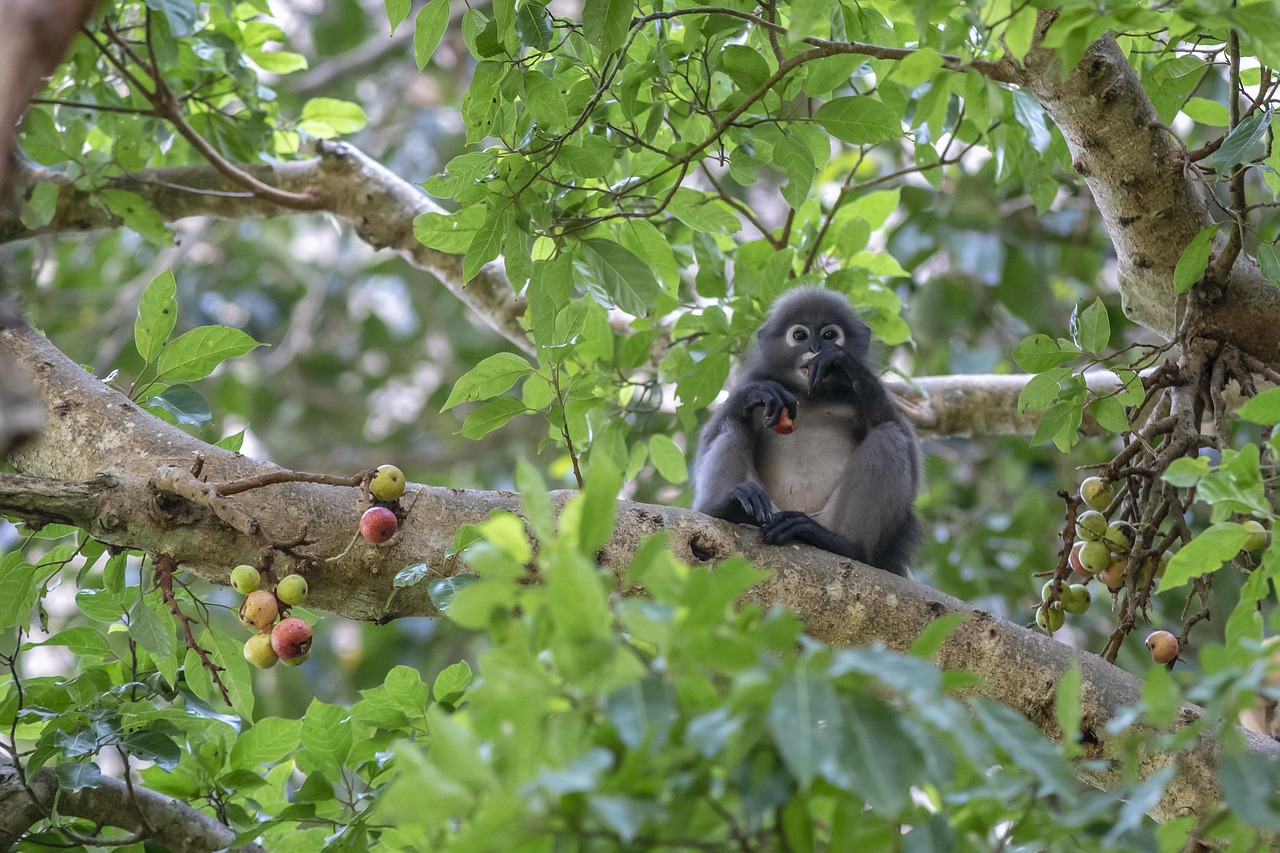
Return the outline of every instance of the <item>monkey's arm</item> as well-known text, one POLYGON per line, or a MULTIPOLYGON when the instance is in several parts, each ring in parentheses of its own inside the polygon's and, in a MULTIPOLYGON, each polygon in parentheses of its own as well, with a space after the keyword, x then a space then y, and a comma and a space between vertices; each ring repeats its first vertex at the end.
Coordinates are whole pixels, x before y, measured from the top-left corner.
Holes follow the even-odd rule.
POLYGON ((919 458, 915 437, 906 424, 896 418, 873 427, 847 460, 841 484, 817 515, 822 521, 800 512, 778 512, 763 526, 763 540, 767 545, 799 541, 905 576, 905 561, 919 529, 911 508, 919 481, 919 458))
POLYGON ((785 409, 792 418, 796 413, 796 397, 784 387, 772 380, 757 380, 743 383, 736 387, 723 407, 713 416, 704 429, 694 467, 694 509, 736 523, 765 524, 773 515, 773 503, 761 486, 754 464, 755 429, 752 422, 757 408, 761 409, 765 429, 774 426, 785 409))

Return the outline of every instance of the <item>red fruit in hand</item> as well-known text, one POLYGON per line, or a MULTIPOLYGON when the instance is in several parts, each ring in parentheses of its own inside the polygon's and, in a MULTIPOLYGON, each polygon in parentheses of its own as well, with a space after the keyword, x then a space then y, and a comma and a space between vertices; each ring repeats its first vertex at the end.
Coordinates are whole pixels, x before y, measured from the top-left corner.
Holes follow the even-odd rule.
POLYGON ((776 433, 784 435, 794 432, 796 428, 795 422, 791 417, 786 409, 782 409, 779 418, 773 429, 776 433))
POLYGON ((271 646, 275 653, 282 659, 288 660, 297 658, 308 653, 312 643, 312 629, 305 621, 297 617, 289 617, 280 621, 271 632, 271 646))
POLYGON ((375 544, 380 544, 386 542, 396 534, 398 527, 398 521, 394 512, 384 507, 372 507, 364 512, 360 520, 360 533, 368 541, 375 544))

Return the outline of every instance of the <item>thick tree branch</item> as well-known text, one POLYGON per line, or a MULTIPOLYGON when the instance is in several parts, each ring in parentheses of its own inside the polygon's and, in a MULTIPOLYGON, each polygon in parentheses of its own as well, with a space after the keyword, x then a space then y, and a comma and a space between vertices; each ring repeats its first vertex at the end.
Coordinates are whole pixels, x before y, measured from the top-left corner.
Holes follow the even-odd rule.
MULTIPOLYGON (((936 619, 952 611, 970 614, 940 651, 940 665, 974 672, 981 680, 981 692, 1019 711, 1053 738, 1060 738, 1053 706, 1054 686, 1075 659, 1084 670, 1082 733, 1093 757, 1105 757, 1109 734, 1104 726, 1118 708, 1140 701, 1141 681, 1093 655, 1079 652, 937 591, 810 547, 765 547, 754 528, 734 526, 685 509, 621 502, 616 532, 598 555, 599 563, 621 573, 645 537, 665 533, 676 556, 691 563, 712 563, 736 553, 772 572, 752 593, 764 605, 784 605, 804 619, 812 636, 839 646, 881 641, 891 648, 905 649, 936 619)), ((145 413, 80 368, 29 328, 0 331, 0 356, 33 366, 38 389, 50 411, 50 422, 39 438, 12 457, 19 467, 39 480, 11 475, 0 477, 0 511, 38 520, 45 504, 51 518, 78 526, 110 545, 169 553, 186 570, 216 583, 227 584, 229 567, 261 556, 255 540, 197 501, 184 501, 154 487, 169 478, 170 466, 186 469, 199 454, 205 454, 203 473, 212 483, 265 475, 282 469, 210 446, 145 413)), ((306 572, 311 585, 309 605, 356 619, 376 620, 436 614, 421 584, 395 592, 391 579, 404 566, 425 561, 436 578, 465 569, 450 553, 458 525, 479 523, 495 510, 519 511, 517 495, 415 486, 404 500, 409 512, 397 536, 379 547, 355 539, 360 495, 359 487, 284 481, 229 498, 269 536, 283 538, 305 532, 320 563, 306 572)), ((1156 813, 1164 818, 1183 812, 1206 814, 1221 800, 1212 780, 1216 746, 1207 741, 1176 756, 1180 775, 1156 813)), ((1250 738, 1250 748, 1280 758, 1280 743, 1258 736, 1250 738)), ((1117 772, 1090 770, 1087 778, 1103 786, 1119 781, 1117 772)), ((1147 772, 1175 760, 1172 755, 1151 755, 1147 772)), ((571 493, 554 496, 561 507, 571 493)))
POLYGON ((7 850, 38 822, 46 817, 55 803, 58 815, 87 820, 98 826, 110 826, 136 833, 176 853, 200 853, 228 849, 242 853, 266 853, 265 849, 255 843, 232 848, 237 832, 176 798, 105 776, 93 786, 76 791, 59 790, 55 772, 50 766, 42 768, 28 778, 26 786, 13 764, 0 758, 0 850, 7 850))
MULTIPOLYGON (((1035 46, 1025 59, 1025 83, 1060 129, 1071 151, 1075 171, 1084 177, 1115 247, 1125 315, 1172 341, 1187 303, 1174 296, 1173 273, 1183 248, 1211 221, 1203 195, 1193 178, 1186 151, 1163 124, 1115 39, 1108 34, 1088 48, 1081 62, 1064 77, 1060 60, 1053 51, 1035 46)), ((1280 361, 1280 289, 1262 277, 1255 259, 1241 252, 1221 293, 1197 303, 1206 332, 1273 364, 1280 361)), ((1055 11, 1040 12, 1040 33, 1051 27, 1055 11)))

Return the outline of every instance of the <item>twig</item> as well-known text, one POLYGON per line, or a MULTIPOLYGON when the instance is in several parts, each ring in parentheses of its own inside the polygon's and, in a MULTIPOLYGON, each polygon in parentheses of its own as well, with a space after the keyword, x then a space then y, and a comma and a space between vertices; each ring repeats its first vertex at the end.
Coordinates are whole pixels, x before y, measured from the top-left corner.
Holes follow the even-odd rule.
POLYGON ((210 659, 207 652, 196 640, 192 631, 189 617, 181 610, 173 590, 174 575, 178 568, 176 561, 172 556, 161 553, 152 554, 156 575, 156 584, 161 591, 162 597, 172 613, 182 626, 187 648, 195 652, 210 675, 212 681, 219 689, 224 700, 228 706, 233 705, 228 690, 218 674, 224 669, 210 659))

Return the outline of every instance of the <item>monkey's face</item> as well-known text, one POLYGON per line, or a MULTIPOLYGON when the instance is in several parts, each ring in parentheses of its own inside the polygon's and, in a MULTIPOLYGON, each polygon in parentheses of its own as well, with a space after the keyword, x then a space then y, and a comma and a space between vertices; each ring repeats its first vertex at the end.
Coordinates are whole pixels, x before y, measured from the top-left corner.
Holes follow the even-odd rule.
POLYGON ((801 324, 794 324, 786 330, 785 345, 792 350, 797 369, 807 383, 809 373, 809 366, 820 349, 827 347, 844 348, 845 336, 843 328, 836 324, 827 324, 819 327, 801 324))

